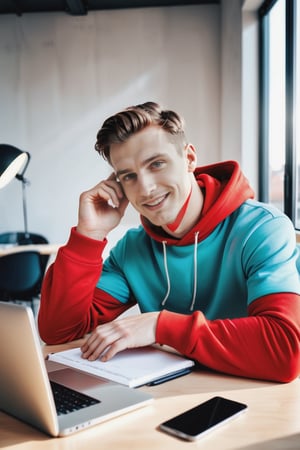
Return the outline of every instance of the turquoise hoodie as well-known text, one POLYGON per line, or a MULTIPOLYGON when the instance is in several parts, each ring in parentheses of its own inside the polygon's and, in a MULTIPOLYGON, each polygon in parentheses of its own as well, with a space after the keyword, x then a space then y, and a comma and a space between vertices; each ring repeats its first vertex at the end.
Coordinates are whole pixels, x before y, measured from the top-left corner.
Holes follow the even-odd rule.
POLYGON ((290 292, 299 293, 299 280, 294 269, 297 255, 294 244, 294 228, 289 218, 272 206, 254 200, 252 191, 238 164, 232 160, 196 169, 195 176, 204 194, 204 206, 198 224, 181 239, 176 239, 168 235, 160 228, 154 226, 141 216, 142 225, 136 229, 130 229, 111 251, 104 265, 102 274, 97 286, 124 304, 135 299, 142 312, 158 311, 163 309, 184 314, 190 314, 198 309, 203 312, 207 319, 243 317, 247 315, 247 306, 256 299, 265 295, 280 292, 290 292))

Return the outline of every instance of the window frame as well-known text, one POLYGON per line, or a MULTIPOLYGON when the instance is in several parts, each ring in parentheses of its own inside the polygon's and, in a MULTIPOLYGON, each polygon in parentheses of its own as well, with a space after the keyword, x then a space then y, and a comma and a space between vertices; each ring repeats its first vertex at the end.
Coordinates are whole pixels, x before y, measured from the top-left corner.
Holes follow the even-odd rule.
MULTIPOLYGON (((297 36, 296 23, 297 15, 296 4, 297 0, 286 0, 285 7, 286 16, 285 21, 285 110, 285 146, 284 191, 284 197, 283 199, 284 211, 292 221, 296 228, 296 191, 297 169, 296 146, 296 127, 294 119, 294 115, 296 103, 296 42, 297 36)), ((278 0, 266 0, 259 9, 259 87, 260 104, 259 113, 259 186, 258 193, 260 201, 269 202, 269 141, 268 137, 269 129, 269 33, 269 13, 278 0)))

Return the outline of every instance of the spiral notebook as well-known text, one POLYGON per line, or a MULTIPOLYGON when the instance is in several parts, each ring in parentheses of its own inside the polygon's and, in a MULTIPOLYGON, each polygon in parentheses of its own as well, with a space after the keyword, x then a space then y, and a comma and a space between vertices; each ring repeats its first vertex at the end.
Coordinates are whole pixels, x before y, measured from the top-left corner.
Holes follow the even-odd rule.
POLYGON ((162 350, 156 347, 149 346, 140 348, 124 350, 116 355, 109 361, 103 362, 99 359, 95 361, 90 361, 83 359, 80 348, 77 348, 51 354, 47 357, 51 360, 97 376, 103 378, 131 387, 136 387, 148 384, 158 384, 163 381, 183 375, 189 372, 195 364, 193 360, 189 359, 177 354, 162 350))

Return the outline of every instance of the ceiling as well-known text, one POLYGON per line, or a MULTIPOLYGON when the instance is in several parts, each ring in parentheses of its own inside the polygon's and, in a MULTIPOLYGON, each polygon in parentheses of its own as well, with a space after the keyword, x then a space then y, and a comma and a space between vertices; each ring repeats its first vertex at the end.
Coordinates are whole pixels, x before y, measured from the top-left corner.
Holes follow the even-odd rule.
POLYGON ((170 6, 202 4, 219 4, 220 0, 169 0, 0 0, 0 14, 15 14, 20 16, 25 13, 44 12, 54 12, 61 11, 71 15, 86 15, 89 11, 110 9, 131 8, 147 7, 170 6))

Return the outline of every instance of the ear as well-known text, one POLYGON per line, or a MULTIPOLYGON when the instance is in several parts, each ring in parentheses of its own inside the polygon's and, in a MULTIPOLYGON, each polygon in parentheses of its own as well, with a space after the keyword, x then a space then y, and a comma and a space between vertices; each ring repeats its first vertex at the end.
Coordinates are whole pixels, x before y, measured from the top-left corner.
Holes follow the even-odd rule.
POLYGON ((185 155, 187 162, 188 173, 189 172, 194 172, 197 166, 197 156, 195 147, 191 144, 187 144, 184 150, 185 151, 185 155))

